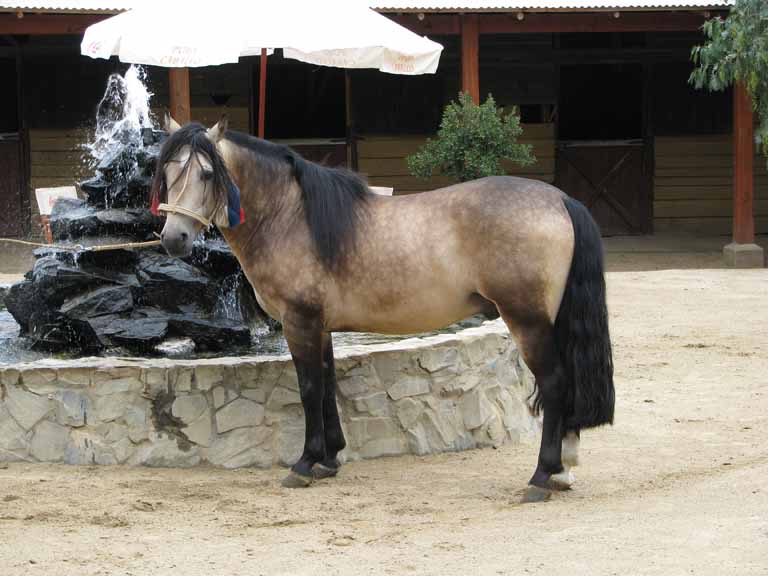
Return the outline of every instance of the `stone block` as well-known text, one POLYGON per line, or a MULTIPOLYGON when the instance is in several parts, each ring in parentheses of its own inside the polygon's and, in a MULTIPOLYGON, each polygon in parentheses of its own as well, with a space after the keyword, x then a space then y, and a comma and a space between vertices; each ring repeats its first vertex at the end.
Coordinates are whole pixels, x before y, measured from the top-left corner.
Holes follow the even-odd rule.
POLYGON ((254 389, 247 389, 241 390, 241 395, 246 398, 255 402, 262 404, 266 403, 267 397, 267 391, 262 388, 256 388, 254 389))
POLYGON ((460 403, 461 410, 465 427, 469 430, 473 430, 480 427, 488 421, 492 415, 492 408, 489 402, 483 393, 479 390, 474 390, 463 396, 460 403))
POLYGON ((78 431, 72 431, 71 438, 67 446, 65 454, 65 461, 70 464, 87 465, 111 465, 118 464, 119 461, 112 447, 101 437, 86 431, 78 431))
POLYGON ((368 414, 372 416, 388 416, 390 413, 390 401, 386 392, 375 392, 375 393, 360 397, 355 399, 354 402, 355 409, 359 412, 368 414))
POLYGON ((187 424, 197 420, 203 413, 208 411, 208 404, 206 398, 201 394, 191 394, 176 397, 172 405, 172 415, 187 424))
POLYGON ((94 409, 91 413, 94 417, 94 421, 106 422, 110 422, 122 417, 126 412, 128 408, 136 397, 135 395, 127 393, 118 393, 109 395, 97 397, 94 403, 94 409))
POLYGON ((165 368, 155 367, 150 368, 146 368, 142 370, 142 380, 144 384, 143 389, 143 394, 152 397, 167 390, 168 384, 172 373, 175 377, 175 370, 166 370, 165 368))
POLYGON ((37 369, 35 370, 27 370, 22 373, 21 380, 25 389, 35 394, 44 395, 55 392, 60 388, 57 382, 57 374, 55 370, 51 369, 37 369))
POLYGON ((192 391, 192 382, 194 374, 194 370, 192 368, 184 367, 176 367, 173 369, 168 371, 168 383, 171 385, 171 389, 177 394, 192 391))
POLYGON ((391 418, 384 418, 374 417, 372 418, 350 418, 347 422, 346 433, 349 446, 356 451, 363 457, 367 458, 386 455, 393 455, 407 452, 407 443, 404 435, 401 431, 397 422, 391 418))
POLYGON ((216 413, 216 424, 218 433, 220 434, 237 428, 259 426, 263 423, 265 412, 264 407, 249 400, 243 398, 239 398, 226 405, 216 413))
POLYGON ((130 464, 154 467, 190 467, 199 464, 201 460, 199 447, 186 445, 184 450, 180 448, 178 439, 164 434, 152 433, 149 439, 149 443, 142 446, 127 460, 130 464))
POLYGON ((10 386, 18 386, 21 375, 20 371, 16 369, 12 368, 0 368, 0 384, 7 387, 10 386))
POLYGON ((212 389, 212 393, 213 405, 216 410, 225 404, 235 399, 237 395, 234 391, 228 388, 222 386, 218 386, 212 389))
POLYGON ((420 377, 403 374, 398 378, 396 382, 387 389, 387 393, 392 399, 396 401, 406 397, 428 394, 430 391, 430 383, 428 379, 420 377))
POLYGON ((64 426, 45 420, 35 427, 33 435, 30 442, 30 455, 38 461, 53 462, 62 460, 64 458, 69 440, 70 430, 64 426))
POLYGON ((18 386, 7 386, 5 389, 5 405, 8 411, 18 424, 26 430, 30 430, 41 420, 52 411, 54 404, 46 397, 42 397, 27 391, 18 386))
POLYGON ((723 250, 726 265, 733 268, 765 268, 765 255, 762 247, 754 243, 746 244, 741 244, 733 242, 725 246, 723 250))
POLYGON ((28 447, 28 437, 30 434, 19 425, 4 405, 0 403, 0 461, 15 460, 21 459, 27 453, 28 447))
POLYGON ((457 347, 443 346, 432 348, 427 348, 420 352, 418 359, 418 364, 421 368, 430 373, 434 373, 445 370, 450 370, 456 372, 461 360, 457 347))
POLYGON ((65 426, 76 427, 84 426, 87 422, 87 414, 90 410, 90 401, 87 395, 73 390, 61 390, 54 393, 56 421, 60 424, 65 426))
POLYGON ((123 420, 126 424, 128 437, 132 442, 137 443, 141 442, 149 438, 150 429, 149 402, 144 402, 135 404, 127 407, 123 416, 123 420))
POLYGON ((234 468, 248 466, 254 466, 267 467, 271 465, 272 461, 267 440, 271 437, 271 430, 264 427, 259 428, 245 428, 234 430, 216 438, 205 452, 207 461, 214 465, 229 468, 234 468))
POLYGON ((90 387, 93 369, 89 367, 74 366, 72 367, 62 367, 57 369, 56 387, 58 391, 63 387, 71 389, 85 389, 90 387))
POLYGON ((198 419, 185 426, 181 431, 190 441, 198 445, 207 447, 210 446, 212 439, 212 419, 210 413, 206 410, 198 419))
POLYGON ((396 403, 396 413, 399 421, 404 430, 409 430, 415 425, 424 409, 424 404, 421 402, 412 398, 403 398, 396 403))
POLYGON ((127 392, 141 392, 144 387, 141 376, 141 371, 140 367, 134 367, 116 367, 94 370, 92 377, 93 388, 96 395, 103 396, 127 392))
POLYGON ((196 366, 194 372, 196 389, 202 391, 207 391, 218 385, 224 383, 225 375, 223 367, 215 365, 203 365, 201 366, 196 366))
POLYGON ((112 444, 118 442, 127 437, 127 429, 123 424, 119 424, 115 422, 110 422, 108 423, 103 423, 96 426, 95 430, 99 437, 109 444, 112 444))
POLYGON ((300 457, 303 451, 305 436, 305 428, 302 421, 286 421, 279 426, 275 437, 274 447, 276 454, 278 463, 283 466, 292 466, 300 457))
POLYGON ((275 387, 272 392, 267 403, 267 409, 276 412, 282 410, 285 406, 294 405, 301 405, 301 399, 298 391, 291 390, 281 387, 275 387))

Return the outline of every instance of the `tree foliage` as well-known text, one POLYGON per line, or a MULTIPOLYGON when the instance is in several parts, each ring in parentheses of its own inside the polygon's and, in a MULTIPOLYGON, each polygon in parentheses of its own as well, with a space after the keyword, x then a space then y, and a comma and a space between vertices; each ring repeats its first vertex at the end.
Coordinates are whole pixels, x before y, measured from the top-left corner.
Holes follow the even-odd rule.
POLYGON ((727 18, 714 18, 704 23, 703 30, 707 40, 704 45, 693 47, 692 58, 696 66, 689 80, 698 88, 721 91, 738 81, 744 82, 758 116, 759 126, 756 135, 762 145, 763 151, 768 157, 768 0, 736 0, 727 18))
POLYGON ((491 95, 480 105, 476 105, 468 93, 461 93, 458 100, 446 105, 436 140, 430 140, 415 154, 407 158, 408 167, 413 175, 422 178, 430 178, 436 170, 462 181, 466 181, 487 176, 506 174, 500 161, 509 159, 521 165, 528 165, 536 162, 529 145, 517 143, 517 139, 522 133, 519 117, 514 109, 511 113, 505 114, 503 109, 498 107, 491 95))

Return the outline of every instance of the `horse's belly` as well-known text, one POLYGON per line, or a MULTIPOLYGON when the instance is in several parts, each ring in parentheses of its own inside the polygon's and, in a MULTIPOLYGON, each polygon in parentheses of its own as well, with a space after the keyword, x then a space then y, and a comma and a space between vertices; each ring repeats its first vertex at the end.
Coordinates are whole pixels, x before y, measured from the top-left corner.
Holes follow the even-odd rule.
POLYGON ((416 333, 434 330, 444 327, 481 311, 482 307, 467 294, 446 294, 435 291, 425 295, 404 297, 397 302, 376 302, 375 298, 353 301, 347 300, 347 305, 330 330, 343 331, 370 332, 389 334, 403 334, 416 333))

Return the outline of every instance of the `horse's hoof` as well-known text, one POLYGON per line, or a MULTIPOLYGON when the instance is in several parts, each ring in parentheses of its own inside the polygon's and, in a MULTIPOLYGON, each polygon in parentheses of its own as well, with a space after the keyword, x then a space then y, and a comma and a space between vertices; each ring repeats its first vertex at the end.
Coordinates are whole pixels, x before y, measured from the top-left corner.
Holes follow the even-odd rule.
POLYGON ((335 467, 325 465, 321 463, 316 463, 312 469, 312 473, 313 477, 317 480, 335 477, 338 473, 341 466, 337 464, 335 467))
POLYGON ((569 471, 564 471, 557 474, 553 474, 549 479, 548 486, 551 490, 560 491, 565 491, 570 490, 575 479, 573 473, 569 471))
POLYGON ((282 486, 288 488, 304 488, 308 487, 312 484, 313 480, 313 476, 306 476, 300 475, 292 471, 288 476, 284 478, 282 482, 282 486))
POLYGON ((544 502, 550 499, 552 495, 552 490, 546 488, 542 488, 534 485, 529 485, 524 491, 522 495, 521 502, 522 504, 531 503, 544 502))

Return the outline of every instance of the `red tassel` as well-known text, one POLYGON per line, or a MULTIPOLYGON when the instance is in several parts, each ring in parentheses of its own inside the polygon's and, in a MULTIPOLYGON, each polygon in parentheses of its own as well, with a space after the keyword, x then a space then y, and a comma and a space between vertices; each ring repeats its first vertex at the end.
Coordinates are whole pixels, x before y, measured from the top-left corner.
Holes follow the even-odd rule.
POLYGON ((243 223, 245 220, 245 213, 242 207, 240 209, 240 223, 243 223))
POLYGON ((159 216, 159 203, 160 205, 159 199, 157 195, 153 195, 151 206, 150 210, 153 215, 158 216, 159 216))

